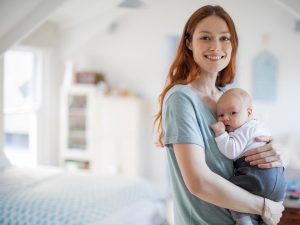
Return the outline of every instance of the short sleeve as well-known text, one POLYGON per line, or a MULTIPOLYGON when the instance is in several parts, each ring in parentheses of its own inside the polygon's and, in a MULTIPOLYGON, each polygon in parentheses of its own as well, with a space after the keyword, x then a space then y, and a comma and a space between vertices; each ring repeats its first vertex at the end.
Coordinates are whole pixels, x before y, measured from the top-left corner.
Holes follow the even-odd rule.
POLYGON ((204 148, 204 144, 203 139, 198 122, 196 114, 195 107, 192 97, 182 92, 175 92, 168 96, 164 103, 163 110, 163 127, 165 135, 165 145, 168 145, 178 143, 187 143, 196 144, 204 148))

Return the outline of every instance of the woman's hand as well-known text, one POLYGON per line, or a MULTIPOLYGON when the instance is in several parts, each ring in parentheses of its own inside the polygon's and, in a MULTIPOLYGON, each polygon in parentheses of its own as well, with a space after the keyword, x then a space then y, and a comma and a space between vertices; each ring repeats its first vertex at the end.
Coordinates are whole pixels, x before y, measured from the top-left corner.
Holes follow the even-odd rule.
POLYGON ((264 204, 263 208, 262 217, 263 221, 268 225, 274 225, 278 224, 282 215, 282 212, 284 209, 282 202, 275 202, 265 198, 264 200, 264 204))
POLYGON ((267 143, 263 146, 252 149, 246 152, 245 156, 246 156, 245 160, 249 162, 251 166, 252 165, 261 168, 282 167, 286 166, 288 161, 286 156, 280 153, 277 149, 276 150, 272 144, 272 141, 273 143, 272 137, 265 136, 261 136, 256 138, 256 141, 265 142, 267 143))

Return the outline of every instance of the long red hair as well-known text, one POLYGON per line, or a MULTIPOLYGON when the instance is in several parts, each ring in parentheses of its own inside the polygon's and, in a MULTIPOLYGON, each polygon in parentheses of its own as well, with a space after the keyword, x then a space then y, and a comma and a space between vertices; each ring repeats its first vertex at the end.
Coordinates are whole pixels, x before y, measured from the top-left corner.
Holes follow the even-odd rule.
POLYGON ((157 143, 160 147, 164 147, 164 134, 162 126, 162 111, 164 98, 166 94, 174 85, 179 84, 188 84, 195 80, 199 74, 200 69, 194 60, 193 57, 192 51, 187 47, 186 42, 191 42, 192 37, 198 23, 205 18, 214 15, 219 17, 223 19, 226 23, 228 27, 230 33, 230 37, 232 48, 231 59, 229 63, 226 68, 219 72, 216 82, 216 87, 223 87, 227 84, 232 83, 235 77, 236 69, 236 59, 238 44, 238 39, 235 27, 233 21, 227 12, 220 6, 215 6, 207 5, 200 8, 191 15, 184 28, 176 53, 174 60, 170 67, 167 77, 166 84, 159 97, 159 112, 155 116, 155 124, 157 124, 158 139, 157 143))

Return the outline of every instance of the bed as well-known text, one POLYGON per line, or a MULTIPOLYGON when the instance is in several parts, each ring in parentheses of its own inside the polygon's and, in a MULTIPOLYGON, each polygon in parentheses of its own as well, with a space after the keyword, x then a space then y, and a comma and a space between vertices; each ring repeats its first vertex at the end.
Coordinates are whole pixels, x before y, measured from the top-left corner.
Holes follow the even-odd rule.
POLYGON ((0 167, 0 224, 5 225, 113 225, 162 225, 166 224, 166 206, 164 198, 156 188, 146 180, 138 178, 131 178, 123 176, 104 176, 83 172, 67 172, 56 168, 48 167, 41 167, 37 169, 24 169, 8 166, 0 167))

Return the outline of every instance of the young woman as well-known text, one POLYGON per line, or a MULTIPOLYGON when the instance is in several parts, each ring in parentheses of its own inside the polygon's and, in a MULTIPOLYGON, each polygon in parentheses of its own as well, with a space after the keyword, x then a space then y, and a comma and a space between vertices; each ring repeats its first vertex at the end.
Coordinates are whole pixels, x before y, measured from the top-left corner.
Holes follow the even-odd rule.
MULTIPOLYGON (((282 204, 252 194, 231 183, 227 180, 233 173, 233 162, 222 155, 218 149, 210 125, 216 122, 216 103, 222 94, 221 88, 234 81, 238 40, 234 24, 229 15, 219 6, 212 6, 208 5, 199 9, 191 15, 184 28, 174 61, 170 68, 166 85, 160 96, 160 110, 156 118, 158 124, 159 140, 160 146, 166 146, 173 190, 175 225, 226 225, 235 224, 228 209, 240 212, 260 215, 266 223, 270 225, 277 224, 281 216, 283 209, 282 204)), ((268 168, 282 165, 280 157, 270 143, 263 146, 249 151, 246 160, 250 161, 252 165, 264 168, 268 168)), ((264 137, 259 141, 266 141, 270 137, 264 137)))

